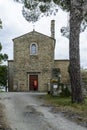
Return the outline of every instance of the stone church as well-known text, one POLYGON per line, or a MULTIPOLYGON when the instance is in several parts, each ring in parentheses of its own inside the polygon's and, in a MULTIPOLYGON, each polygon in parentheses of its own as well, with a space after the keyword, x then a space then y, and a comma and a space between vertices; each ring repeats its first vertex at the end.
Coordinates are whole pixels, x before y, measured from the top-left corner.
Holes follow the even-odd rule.
POLYGON ((54 60, 55 44, 56 44, 55 35, 55 22, 53 19, 51 22, 51 35, 50 37, 35 31, 34 29, 33 31, 23 35, 14 39, 13 40, 14 59, 15 60, 9 60, 8 63, 8 90, 11 91, 26 91, 24 92, 31 91, 37 91, 42 92, 47 91, 48 87, 47 89, 48 84, 50 84, 50 80, 52 79, 52 69, 55 68, 59 68, 61 72, 61 82, 66 83, 67 83, 69 79, 68 70, 69 60, 54 60))

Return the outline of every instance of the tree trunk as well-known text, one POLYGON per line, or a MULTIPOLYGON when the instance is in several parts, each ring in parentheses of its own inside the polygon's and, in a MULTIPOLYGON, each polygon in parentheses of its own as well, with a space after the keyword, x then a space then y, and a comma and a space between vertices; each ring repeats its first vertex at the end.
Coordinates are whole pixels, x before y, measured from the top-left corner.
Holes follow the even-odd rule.
POLYGON ((70 18, 70 45, 69 43, 70 47, 69 45, 70 62, 70 78, 71 82, 72 96, 72 103, 81 103, 83 102, 82 89, 81 77, 80 70, 80 59, 79 44, 80 31, 80 27, 82 20, 82 8, 81 10, 80 6, 76 6, 71 2, 70 18))

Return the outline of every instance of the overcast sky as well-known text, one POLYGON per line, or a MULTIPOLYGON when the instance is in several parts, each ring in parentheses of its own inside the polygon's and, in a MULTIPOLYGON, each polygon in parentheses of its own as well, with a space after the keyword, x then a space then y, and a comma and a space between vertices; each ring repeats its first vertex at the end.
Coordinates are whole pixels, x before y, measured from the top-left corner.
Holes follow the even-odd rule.
MULTIPOLYGON (((2 43, 3 47, 3 53, 7 53, 9 57, 9 60, 12 60, 13 58, 13 44, 12 39, 27 33, 33 30, 33 27, 32 23, 27 22, 23 16, 21 11, 22 9, 22 5, 17 3, 13 2, 13 0, 0 0, 0 17, 3 23, 3 29, 0 30, 0 42, 2 43)), ((58 13, 55 18, 54 18, 56 22, 55 21, 56 26, 55 33, 56 40, 55 55, 55 59, 69 59, 69 40, 61 35, 60 30, 63 26, 67 25, 67 13, 64 12, 60 9, 58 13)), ((81 63, 81 67, 87 68, 87 28, 84 33, 81 33, 80 43, 80 47, 81 63)), ((46 35, 50 36, 50 23, 53 18, 54 17, 49 18, 45 17, 46 18, 42 18, 37 22, 35 24, 35 30, 46 35)))

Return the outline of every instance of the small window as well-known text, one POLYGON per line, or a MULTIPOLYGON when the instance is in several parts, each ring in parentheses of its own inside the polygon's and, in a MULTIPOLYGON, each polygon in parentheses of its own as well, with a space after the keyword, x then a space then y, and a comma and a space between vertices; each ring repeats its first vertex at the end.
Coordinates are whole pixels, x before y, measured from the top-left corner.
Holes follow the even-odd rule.
POLYGON ((37 44, 36 43, 32 43, 30 47, 30 54, 32 55, 36 55, 37 53, 37 44))

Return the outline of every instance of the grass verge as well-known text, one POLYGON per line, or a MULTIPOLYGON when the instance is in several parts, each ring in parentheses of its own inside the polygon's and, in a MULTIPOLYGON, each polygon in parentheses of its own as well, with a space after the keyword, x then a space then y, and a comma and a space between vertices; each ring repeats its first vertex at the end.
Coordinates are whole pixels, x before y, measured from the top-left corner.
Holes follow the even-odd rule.
POLYGON ((85 98, 85 100, 84 104, 79 104, 73 103, 72 105, 71 101, 71 97, 61 97, 57 96, 59 97, 55 96, 47 95, 43 97, 44 101, 46 106, 50 106, 52 107, 52 111, 53 113, 57 113, 59 112, 63 113, 63 114, 66 118, 70 119, 75 122, 85 127, 87 127, 87 98, 85 98))
POLYGON ((69 109, 74 110, 75 113, 75 111, 79 113, 85 112, 83 113, 87 113, 87 98, 85 98, 85 102, 83 104, 79 104, 73 103, 72 105, 71 101, 71 97, 62 97, 56 96, 46 95, 44 98, 45 103, 53 106, 63 108, 61 107, 69 109))

